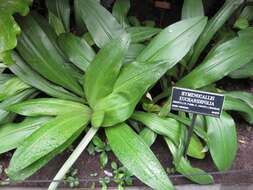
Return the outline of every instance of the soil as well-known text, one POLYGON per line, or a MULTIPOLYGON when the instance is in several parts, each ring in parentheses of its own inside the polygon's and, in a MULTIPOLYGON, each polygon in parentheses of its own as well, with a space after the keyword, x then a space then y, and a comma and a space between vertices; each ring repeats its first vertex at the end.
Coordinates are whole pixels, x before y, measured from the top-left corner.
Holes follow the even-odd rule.
MULTIPOLYGON (((252 157, 253 147, 253 127, 243 121, 238 114, 232 113, 237 123, 238 141, 238 148, 237 157, 231 170, 226 173, 218 173, 209 155, 203 160, 190 159, 193 166, 201 168, 208 172, 213 173, 214 178, 216 183, 229 184, 253 183, 253 161, 252 157)), ((182 0, 171 0, 171 9, 169 10, 158 9, 152 6, 153 1, 147 0, 145 3, 141 1, 132 1, 133 8, 131 8, 131 14, 135 15, 142 20, 147 20, 151 19, 156 21, 159 26, 166 26, 171 23, 175 22, 179 18, 182 5, 182 0)), ((112 172, 110 167, 103 169, 100 168, 99 161, 99 155, 91 156, 85 151, 75 164, 73 168, 78 168, 78 175, 79 179, 82 179, 80 187, 90 187, 93 181, 97 181, 99 177, 105 177, 104 170, 112 172), (95 173, 99 174, 95 178, 90 176, 95 173)), ((31 177, 29 180, 51 180, 67 158, 71 152, 67 150, 52 160, 44 167, 31 177)), ((158 139, 155 144, 151 147, 157 157, 165 168, 172 168, 172 157, 167 147, 162 139, 158 139)), ((253 85, 251 80, 238 80, 224 79, 217 85, 229 90, 244 90, 253 93, 253 85)), ((205 10, 208 15, 213 15, 223 2, 223 1, 206 0, 205 3, 205 10)), ((44 187, 48 186, 49 182, 30 182, 32 181, 16 184, 12 184, 12 186, 36 187, 44 187)), ((174 184, 190 184, 193 183, 180 175, 176 174, 170 174, 170 177, 174 184)), ((0 156, 0 163, 4 168, 8 167, 9 162, 12 152, 0 156)), ((109 153, 109 163, 116 160, 115 156, 111 153, 109 153)), ((144 185, 134 177, 134 185, 139 186, 144 185)), ((112 0, 103 2, 110 10, 112 1, 112 0)), ((6 179, 6 175, 4 173, 0 175, 0 180, 6 179)), ((116 185, 112 183, 111 185, 116 185)))

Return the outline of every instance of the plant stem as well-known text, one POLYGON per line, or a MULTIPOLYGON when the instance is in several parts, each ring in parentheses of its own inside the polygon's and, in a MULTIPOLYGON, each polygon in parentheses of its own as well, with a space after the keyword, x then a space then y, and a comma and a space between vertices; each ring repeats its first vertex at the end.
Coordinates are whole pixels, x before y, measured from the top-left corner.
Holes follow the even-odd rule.
POLYGON ((78 158, 81 154, 92 139, 98 130, 100 128, 97 128, 91 127, 87 133, 79 144, 75 149, 67 160, 58 172, 51 183, 48 189, 49 190, 55 190, 61 181, 62 180, 63 180, 66 174, 78 158))

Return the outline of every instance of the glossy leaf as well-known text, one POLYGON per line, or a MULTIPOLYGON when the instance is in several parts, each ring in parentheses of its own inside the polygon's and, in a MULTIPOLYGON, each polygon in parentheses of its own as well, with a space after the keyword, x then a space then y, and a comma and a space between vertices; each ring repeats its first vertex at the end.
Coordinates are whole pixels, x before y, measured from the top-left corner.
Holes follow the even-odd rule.
POLYGON ((0 124, 4 124, 9 122, 13 120, 15 115, 16 114, 9 113, 6 109, 8 106, 21 102, 26 99, 33 95, 34 94, 36 90, 34 89, 27 89, 14 96, 10 97, 6 99, 0 103, 0 124))
POLYGON ((220 171, 226 171, 230 169, 235 159, 237 150, 237 138, 235 125, 234 121, 231 116, 224 112, 223 113, 220 119, 216 118, 208 117, 206 117, 207 125, 208 128, 207 131, 209 139, 208 145, 213 160, 215 164, 220 171))
POLYGON ((148 146, 128 125, 124 124, 119 124, 121 125, 114 126, 106 129, 106 135, 113 152, 122 163, 127 169, 144 183, 154 189, 165 190, 170 190, 174 188, 161 165, 153 153, 148 146))
POLYGON ((204 16, 205 15, 204 13, 204 9, 202 0, 184 0, 184 2, 182 10, 182 14, 181 18, 184 19, 192 18, 200 16, 204 16))
POLYGON ((11 78, 3 84, 0 84, 0 101, 1 101, 11 96, 15 95, 24 90, 29 88, 31 87, 21 81, 20 79, 16 77, 13 77, 11 78))
POLYGON ((13 156, 10 163, 7 173, 11 180, 23 180, 31 175, 39 169, 44 165, 51 159, 56 155, 63 151, 77 136, 80 132, 84 130, 89 121, 90 115, 85 115, 82 111, 81 113, 69 114, 59 116, 42 126, 37 130, 30 136, 18 147, 13 156))
POLYGON ((161 31, 161 29, 160 28, 148 27, 139 26, 135 27, 130 27, 125 30, 130 34, 131 40, 132 43, 136 43, 143 42, 151 38, 161 31))
POLYGON ((144 49, 146 46, 142 44, 130 44, 130 45, 126 54, 125 58, 124 63, 130 63, 134 61, 135 61, 135 60, 144 49))
POLYGON ((112 14, 121 25, 125 28, 128 26, 127 14, 128 14, 130 7, 130 0, 116 0, 113 6, 112 14))
POLYGON ((244 1, 242 0, 227 0, 221 8, 215 15, 208 23, 203 32, 198 40, 198 41, 194 47, 194 52, 191 59, 190 63, 189 63, 191 67, 193 67, 202 52, 214 36, 217 32, 224 24, 234 12, 244 1))
POLYGON ((239 79, 253 77, 253 60, 251 60, 251 61, 243 66, 237 70, 234 71, 229 74, 229 78, 230 77, 234 79, 239 79))
POLYGON ((70 33, 63 33, 65 34, 61 34, 58 39, 58 42, 60 46, 64 52, 68 57, 69 61, 70 61, 74 64, 80 69, 85 72, 87 69, 90 63, 91 63, 95 56, 95 52, 94 51, 83 38, 78 37, 70 33))
POLYGON ((85 75, 85 80, 84 87, 86 96, 90 106, 94 107, 97 102, 112 92, 113 88, 115 82, 118 77, 123 61, 124 56, 128 48, 129 40, 127 35, 120 39, 113 40, 107 44, 98 52, 90 66, 89 66, 85 75))
POLYGON ((63 57, 62 53, 59 48, 56 41, 56 35, 50 25, 42 17, 37 14, 31 14, 28 16, 18 20, 22 30, 22 33, 18 41, 17 47, 18 51, 22 57, 32 68, 45 77, 49 80, 66 88, 71 90, 79 95, 83 95, 82 89, 75 77, 73 69, 70 65, 66 63, 65 57, 63 57))
POLYGON ((88 115, 90 114, 90 110, 86 105, 82 104, 76 102, 58 99, 50 98, 38 98, 40 99, 35 99, 29 100, 16 104, 11 105, 6 108, 9 111, 17 113, 21 115, 28 116, 54 116, 61 115, 69 113, 77 113, 82 112, 88 115))
POLYGON ((155 132, 148 128, 144 128, 139 134, 139 135, 145 142, 149 147, 155 142, 157 135, 155 132))
POLYGON ((80 21, 82 21, 83 25, 85 24, 88 30, 92 36, 94 41, 98 47, 102 47, 106 44, 113 39, 116 39, 120 37, 125 35, 125 32, 122 27, 117 21, 111 14, 110 12, 105 9, 102 5, 100 5, 98 1, 90 0, 75 0, 75 9, 79 18, 80 21))
MULTIPOLYGON (((155 114, 151 113, 139 112, 135 112, 132 116, 131 118, 142 123, 149 128, 158 134, 164 136, 168 137, 171 141, 177 145, 179 145, 180 129, 181 125, 176 120, 169 118, 162 118, 155 114)), ((201 142, 194 134, 190 142, 189 148, 187 154, 192 157, 201 159, 204 158, 205 154, 202 150, 204 148, 201 142)))
POLYGON ((222 44, 218 46, 215 50, 211 51, 201 64, 177 83, 178 86, 180 86, 197 89, 208 85, 221 79, 226 76, 231 72, 241 67, 246 64, 253 59, 253 53, 252 55, 253 47, 253 43, 241 38, 235 38, 222 44))
POLYGON ((49 22, 56 32, 58 34, 69 31, 70 27, 70 4, 69 0, 46 0, 47 8, 48 6, 49 16, 49 22))
MULTIPOLYGON (((190 180, 196 183, 204 185, 205 184, 210 184, 214 183, 214 181, 213 177, 204 171, 198 168, 195 168, 191 166, 190 162, 183 157, 182 157, 178 164, 177 168, 176 166, 176 171, 180 173, 190 180)), ((172 143, 170 139, 166 138, 164 138, 175 160, 175 158, 177 153, 177 149, 175 145, 172 143)))
POLYGON ((0 3, 0 29, 1 27, 0 36, 0 60, 2 60, 6 63, 9 64, 14 62, 11 57, 11 50, 15 48, 17 44, 17 35, 19 35, 21 31, 20 27, 18 25, 15 21, 13 16, 16 12, 24 16, 29 13, 29 6, 31 5, 32 1, 33 0, 1 0, 0 3))
POLYGON ((11 150, 16 148, 19 145, 29 136, 35 131, 42 125, 47 122, 52 118, 48 117, 41 117, 39 118, 28 118, 23 121, 24 122, 16 123, 12 123, 4 124, 6 125, 0 127, 0 142, 1 140, 0 154, 11 150))
POLYGON ((52 83, 47 80, 33 70, 27 65, 26 64, 18 54, 15 53, 12 55, 15 61, 15 64, 8 65, 8 68, 23 81, 31 86, 40 90, 51 96, 63 99, 71 100, 76 101, 83 102, 83 100, 75 95, 69 92, 63 88, 52 83))
POLYGON ((195 42, 204 26, 206 21, 206 18, 195 18, 193 19, 185 20, 174 24, 165 29, 154 39, 151 42, 142 52, 137 59, 138 62, 134 62, 126 65, 122 70, 114 86, 112 93, 97 103, 95 107, 95 112, 104 112, 105 116, 104 119, 103 126, 111 126, 121 122, 130 117, 134 110, 134 109, 138 102, 148 89, 153 85, 171 68, 180 60, 185 56, 195 42))

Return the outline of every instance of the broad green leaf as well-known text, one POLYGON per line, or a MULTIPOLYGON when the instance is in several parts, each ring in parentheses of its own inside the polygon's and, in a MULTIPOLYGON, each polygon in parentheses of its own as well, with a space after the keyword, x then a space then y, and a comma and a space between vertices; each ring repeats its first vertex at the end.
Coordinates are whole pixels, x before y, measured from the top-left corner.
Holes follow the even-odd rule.
POLYGON ((87 115, 82 112, 81 113, 67 114, 59 116, 43 125, 30 136, 18 147, 13 156, 10 163, 7 173, 11 180, 23 180, 31 175, 39 169, 45 164, 52 158, 59 153, 67 146, 64 145, 69 144, 69 140, 73 141, 73 137, 76 137, 76 133, 80 134, 80 131, 84 130, 90 119, 90 115, 87 115))
POLYGON ((46 0, 47 7, 49 12, 49 22, 51 25, 55 30, 57 34, 63 33, 67 31, 68 32, 70 28, 70 4, 69 0, 46 0))
POLYGON ((11 105, 6 108, 9 111, 17 113, 21 115, 28 116, 54 116, 61 115, 69 113, 77 113, 82 112, 89 116, 90 112, 90 109, 86 106, 77 102, 52 98, 40 98, 38 99, 33 99, 29 100, 16 104, 11 105))
POLYGON ((18 51, 22 57, 32 68, 45 77, 49 80, 66 88, 80 95, 84 95, 82 89, 75 77, 73 69, 66 61, 57 45, 56 39, 56 35, 50 25, 42 17, 37 14, 31 14, 28 16, 18 20, 22 30, 22 33, 19 38, 17 47, 18 51))
POLYGON ((116 0, 113 7, 112 14, 116 19, 123 27, 124 28, 126 28, 128 25, 127 15, 129 11, 130 7, 130 0, 116 0))
POLYGON ((9 65, 8 64, 8 68, 23 81, 31 86, 40 90, 51 96, 63 99, 71 100, 76 101, 83 102, 83 100, 75 95, 69 92, 63 88, 52 83, 47 80, 33 70, 27 65, 26 64, 18 54, 15 53, 12 55, 16 63, 9 65))
MULTIPOLYGON (((210 184, 214 183, 213 177, 201 169, 192 167, 189 161, 182 157, 178 164, 177 168, 176 166, 176 171, 180 173, 190 180, 196 183, 204 185, 205 184, 210 184)), ((177 153, 177 149, 170 139, 166 138, 164 138, 175 160, 175 158, 177 153)))
MULTIPOLYGON (((231 110, 239 112, 241 112, 242 116, 246 119, 245 120, 251 124, 253 124, 253 109, 252 102, 253 104, 252 98, 253 100, 253 96, 251 93, 250 96, 251 100, 251 104, 248 104, 248 103, 246 98, 248 97, 243 97, 244 95, 244 92, 240 92, 243 93, 237 96, 233 95, 232 96, 228 94, 227 96, 226 94, 224 106, 224 110, 231 110)), ((249 95, 247 94, 249 93, 245 94, 245 95, 249 95)))
POLYGON ((11 96, 15 95, 24 90, 30 88, 30 86, 29 86, 23 82, 18 78, 17 77, 13 77, 11 78, 3 84, 0 84, 0 101, 1 101, 11 96))
POLYGON ((130 63, 134 61, 136 59, 146 46, 142 44, 130 44, 130 45, 126 54, 125 57, 124 63, 130 63))
POLYGON ((206 118, 208 130, 207 131, 209 139, 208 144, 211 155, 214 162, 217 167, 220 171, 226 171, 230 169, 236 157, 237 147, 237 140, 236 129, 235 124, 233 118, 229 115, 227 113, 223 112, 220 119, 216 118, 209 117, 207 116, 206 118))
POLYGON ((40 117, 38 118, 28 118, 23 121, 19 123, 9 123, 4 125, 0 127, 0 142, 1 140, 0 154, 11 150, 16 148, 19 145, 29 136, 35 131, 42 125, 47 122, 52 118, 50 117, 40 117))
POLYGON ((82 21, 83 25, 85 24, 88 30, 92 36, 94 41, 97 46, 101 48, 102 47, 106 44, 113 39, 117 39, 123 35, 124 37, 126 33, 123 28, 111 14, 111 13, 104 8, 98 1, 90 0, 75 0, 75 9, 80 20, 82 21))
POLYGON ((161 29, 159 28, 149 27, 140 26, 136 27, 130 27, 125 30, 130 34, 131 39, 131 43, 138 43, 143 42, 151 38, 161 31, 161 29))
POLYGON ((155 142, 157 135, 155 132, 148 128, 144 128, 139 134, 139 135, 145 142, 149 147, 155 142))
POLYGON ((165 190, 170 190, 174 189, 174 188, 161 165, 149 147, 128 125, 124 124, 119 124, 121 125, 114 126, 106 129, 106 135, 113 152, 122 163, 127 169, 144 183, 154 189, 165 190))
POLYGON ((105 45, 98 53, 88 68, 85 77, 84 87, 86 96, 90 106, 94 107, 97 102, 112 92, 113 88, 115 82, 118 77, 123 61, 125 55, 127 51, 129 42, 127 35, 119 39, 113 40, 105 45))
POLYGON ((184 2, 182 10, 182 14, 181 18, 184 19, 192 18, 200 16, 204 16, 205 15, 204 12, 203 4, 202 0, 184 0, 184 2))
MULTIPOLYGON (((178 146, 179 144, 180 131, 180 127, 183 127, 176 120, 169 118, 162 118, 155 114, 151 113, 140 112, 136 112, 130 117, 133 119, 142 123, 149 128, 158 134, 164 136, 168 137, 170 140, 178 146)), ((192 157, 200 159, 204 158, 205 154, 202 150, 204 149, 204 148, 201 142, 197 137, 194 134, 190 142, 189 148, 187 154, 192 157)))
POLYGON ((239 79, 253 77, 253 60, 251 60, 251 61, 243 66, 237 70, 234 71, 229 74, 229 78, 230 77, 234 79, 239 79))
POLYGON ((8 106, 21 102, 26 99, 30 97, 36 93, 35 89, 27 89, 14 96, 10 97, 6 99, 0 103, 0 124, 4 124, 9 122, 13 120, 15 118, 15 114, 9 113, 6 109, 8 106))
POLYGON ((190 64, 189 62, 190 67, 193 67, 202 52, 209 43, 214 36, 217 32, 224 24, 234 12, 244 1, 245 0, 227 0, 221 8, 212 19, 208 21, 208 23, 203 32, 198 40, 198 41, 194 47, 194 52, 191 58, 190 64))
POLYGON ((2 60, 7 64, 13 63, 14 62, 11 57, 11 50, 15 48, 17 44, 17 35, 20 34, 21 30, 17 23, 15 21, 13 16, 11 16, 18 12, 20 15, 25 16, 29 11, 29 6, 31 5, 32 1, 33 0, 0 0, 0 29, 1 27, 0 36, 0 60, 2 60))
POLYGON ((177 83, 178 86, 181 86, 196 89, 206 86, 221 79, 226 76, 231 72, 238 69, 249 62, 249 61, 253 59, 253 53, 252 55, 253 47, 253 43, 248 41, 243 38, 235 38, 220 45, 214 50, 210 52, 204 60, 202 64, 201 64, 177 83))
POLYGON ((230 92, 226 92, 224 93, 226 97, 231 97, 237 99, 238 99, 244 102, 250 107, 253 109, 253 97, 252 93, 240 91, 232 91, 230 92))
POLYGON ((80 69, 85 72, 87 69, 90 63, 91 63, 95 56, 95 52, 94 51, 83 38, 81 38, 70 33, 63 33, 65 34, 61 34, 58 39, 58 42, 63 51, 68 57, 69 61, 70 61, 74 64, 80 69))
POLYGON ((103 111, 105 114, 103 126, 110 126, 124 121, 131 116, 135 108, 139 101, 148 89, 153 85, 171 68, 186 55, 197 39, 206 22, 206 18, 195 18, 178 22, 165 29, 154 39, 150 43, 137 58, 137 62, 132 62, 131 64, 127 64, 121 71, 119 76, 114 86, 112 93, 97 103, 94 109, 96 111, 103 111))

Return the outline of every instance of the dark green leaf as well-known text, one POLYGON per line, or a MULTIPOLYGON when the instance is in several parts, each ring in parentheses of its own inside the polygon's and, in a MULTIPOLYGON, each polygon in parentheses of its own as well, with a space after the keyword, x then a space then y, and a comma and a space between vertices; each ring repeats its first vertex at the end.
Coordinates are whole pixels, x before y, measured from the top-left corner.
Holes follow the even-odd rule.
POLYGON ((135 27, 130 27, 125 30, 130 34, 131 40, 132 43, 136 43, 143 42, 151 38, 161 31, 161 29, 160 28, 148 27, 139 26, 135 27))
POLYGON ((46 0, 47 8, 48 6, 49 16, 49 22, 56 32, 58 34, 62 33, 66 31, 69 31, 70 27, 69 28, 70 22, 70 5, 69 0, 46 0))
POLYGON ((86 115, 82 112, 80 113, 68 114, 60 116, 50 121, 44 125, 37 130, 30 136, 18 147, 13 156, 10 163, 7 173, 11 180, 23 180, 31 175, 39 169, 44 165, 51 159, 56 155, 62 151, 77 137, 76 134, 80 134, 81 131, 85 128, 89 121, 91 115, 86 115))
POLYGON ((121 68, 123 61, 124 56, 128 48, 129 40, 127 35, 119 39, 113 40, 107 44, 98 52, 90 66, 89 66, 85 75, 85 81, 84 85, 85 93, 89 103, 93 107, 100 100, 112 92, 114 84, 117 78, 121 68))
POLYGON ((214 162, 217 167, 220 171, 226 171, 230 169, 235 159, 237 150, 237 138, 235 125, 234 121, 231 116, 223 112, 223 113, 220 119, 217 118, 207 117, 206 118, 208 130, 207 131, 209 139, 208 144, 211 155, 214 162))
POLYGON ((91 63, 95 56, 95 52, 94 51, 83 38, 78 37, 70 33, 63 33, 65 34, 61 34, 58 39, 58 42, 60 46, 64 52, 68 57, 69 61, 70 61, 74 64, 80 69, 85 72, 89 65, 91 63))
MULTIPOLYGON (((201 184, 210 184, 214 183, 213 177, 204 171, 200 169, 192 167, 189 161, 182 157, 178 164, 178 165, 176 168, 176 170, 190 180, 196 183, 201 184)), ((176 158, 175 157, 177 153, 177 149, 175 145, 167 138, 164 138, 174 158, 176 158)))
POLYGON ((174 188, 161 165, 153 153, 148 146, 128 125, 124 124, 119 124, 121 125, 114 126, 106 129, 106 135, 112 150, 118 158, 129 171, 137 177, 143 182, 148 185, 153 189, 166 190, 170 190, 174 189, 174 188))
POLYGON ((251 61, 243 66, 237 70, 234 71, 229 74, 229 78, 230 77, 234 79, 239 79, 253 77, 253 60, 251 60, 251 61))
POLYGON ((130 7, 130 1, 128 0, 116 0, 113 7, 112 14, 117 20, 124 28, 128 26, 127 15, 129 11, 130 7))
POLYGON ((123 121, 130 117, 134 110, 134 109, 138 102, 148 89, 179 61, 185 56, 197 39, 206 22, 206 18, 195 18, 182 21, 174 24, 165 29, 154 39, 151 42, 142 52, 137 58, 138 62, 134 62, 126 65, 122 70, 114 86, 112 93, 97 103, 94 109, 96 111, 104 111, 105 114, 103 126, 110 126, 123 121))
POLYGON ((99 160, 100 164, 102 167, 103 168, 107 165, 108 161, 108 157, 106 152, 104 150, 100 155, 99 160))
POLYGON ((51 96, 63 99, 71 100, 76 101, 83 102, 83 100, 75 95, 67 91, 61 87, 54 84, 48 81, 41 76, 33 70, 27 65, 24 62, 18 54, 14 53, 13 56, 15 63, 8 66, 9 69, 22 80, 26 83, 42 91, 51 96))
POLYGON ((208 23, 200 37, 197 43, 194 48, 194 52, 191 59, 190 63, 189 63, 191 67, 193 67, 202 52, 217 32, 224 24, 228 19, 234 12, 244 1, 245 0, 227 0, 221 8, 216 14, 208 23))
POLYGON ((74 74, 76 74, 68 63, 66 63, 65 57, 62 56, 62 53, 57 45, 56 39, 56 35, 50 25, 42 17, 37 14, 31 14, 28 16, 18 20, 22 30, 22 33, 18 41, 17 49, 26 62, 28 64, 35 70, 49 80, 66 88, 71 90, 79 95, 83 95, 83 91, 76 78, 74 74))
POLYGON ((82 112, 88 115, 90 114, 90 110, 86 105, 82 104, 76 102, 65 100, 50 98, 40 98, 38 99, 34 99, 23 102, 9 106, 6 109, 9 111, 17 113, 21 115, 28 116, 47 116, 45 115, 54 116, 61 115, 69 113, 78 113, 82 112))
POLYGON ((111 14, 110 12, 105 9, 102 5, 100 5, 98 1, 90 0, 75 0, 75 9, 79 18, 79 19, 83 24, 84 26, 84 23, 92 36, 94 41, 98 47, 102 47, 106 44, 113 39, 115 39, 125 35, 125 32, 122 27, 111 14))
POLYGON ((98 148, 103 149, 105 148, 105 144, 98 136, 94 136, 92 140, 93 144, 98 147, 98 148))
POLYGON ((184 0, 184 2, 182 10, 182 14, 181 18, 184 19, 192 18, 200 16, 204 16, 205 14, 204 15, 204 10, 202 0, 184 0))
POLYGON ((144 128, 139 134, 139 135, 145 142, 149 147, 155 142, 157 135, 155 132, 148 128, 144 128))
POLYGON ((249 21, 253 20, 253 7, 252 6, 248 6, 246 7, 245 7, 240 16, 241 17, 247 19, 249 21))
POLYGON ((178 82, 177 85, 180 86, 197 89, 208 85, 221 79, 228 74, 233 71, 248 63, 249 61, 253 59, 253 53, 252 55, 253 47, 253 43, 248 41, 243 38, 235 38, 220 45, 214 50, 209 53, 203 62, 191 72, 178 82))
POLYGON ((39 128, 45 123, 49 121, 52 118, 50 117, 41 117, 39 118, 28 118, 23 121, 24 122, 16 123, 12 123, 4 124, 6 125, 0 127, 0 142, 1 140, 0 154, 16 148, 19 145, 29 136, 35 131, 39 128))
POLYGON ((14 19, 13 14, 18 13, 24 16, 29 13, 29 6, 31 5, 32 1, 33 0, 2 0, 0 3, 0 29, 1 27, 0 36, 0 60, 2 60, 6 63, 8 64, 13 63, 13 61, 11 57, 11 50, 15 48, 17 44, 17 41, 16 36, 21 32, 20 28, 14 19))

